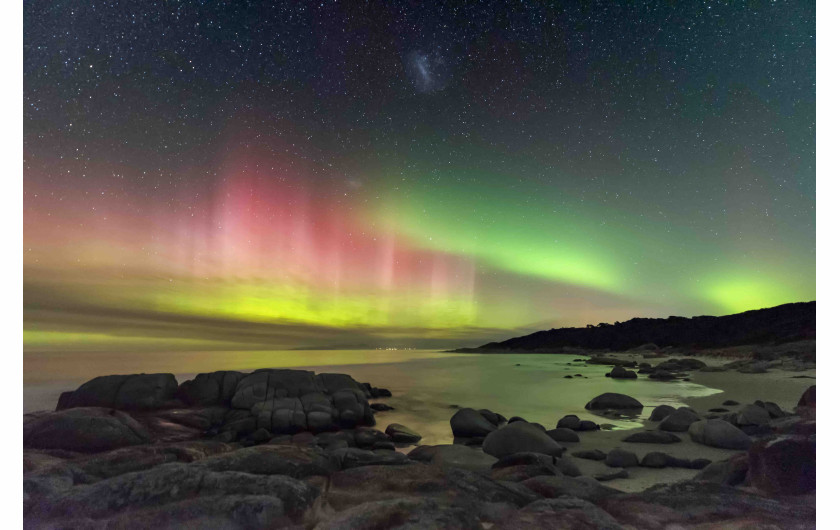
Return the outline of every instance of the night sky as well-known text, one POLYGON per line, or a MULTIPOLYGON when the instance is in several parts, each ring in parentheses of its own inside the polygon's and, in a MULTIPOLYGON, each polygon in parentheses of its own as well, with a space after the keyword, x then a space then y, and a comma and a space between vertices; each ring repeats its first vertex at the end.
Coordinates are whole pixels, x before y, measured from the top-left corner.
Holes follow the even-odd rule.
POLYGON ((470 346, 546 328, 671 315, 718 315, 816 298, 815 251, 815 6, 813 2, 523 2, 352 2, 286 5, 240 1, 80 2, 35 0, 24 3, 24 347, 29 350, 262 348, 368 346, 470 346))

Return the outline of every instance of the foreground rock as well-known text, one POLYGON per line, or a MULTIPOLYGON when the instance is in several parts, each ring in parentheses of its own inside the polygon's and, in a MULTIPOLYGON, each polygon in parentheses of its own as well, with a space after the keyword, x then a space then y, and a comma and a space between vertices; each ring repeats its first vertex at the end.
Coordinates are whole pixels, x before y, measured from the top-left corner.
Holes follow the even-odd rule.
POLYGON ((462 408, 450 418, 450 424, 454 437, 465 438, 484 437, 497 429, 496 425, 492 423, 483 415, 480 412, 470 408, 462 408))
POLYGON ((796 495, 816 491, 816 444, 815 437, 795 436, 784 436, 778 438, 758 441, 751 446, 748 453, 748 473, 746 480, 752 486, 775 495, 796 495))
POLYGON ((98 377, 82 385, 75 391, 62 394, 57 408, 64 410, 90 406, 106 407, 129 411, 141 411, 142 415, 137 417, 145 423, 154 439, 174 440, 195 438, 207 432, 218 435, 221 441, 244 439, 254 441, 265 439, 267 435, 280 435, 304 432, 316 433, 376 424, 367 399, 373 388, 361 384, 344 374, 315 374, 311 371, 263 369, 249 374, 228 371, 200 374, 178 386, 173 374, 141 374, 98 377))
POLYGON ((161 465, 147 471, 126 474, 87 485, 78 485, 28 504, 24 502, 24 513, 29 521, 54 522, 68 528, 87 525, 86 521, 95 520, 116 527, 142 528, 148 525, 172 527, 189 522, 194 527, 205 525, 218 527, 221 522, 255 528, 270 528, 300 521, 305 511, 319 494, 317 488, 289 477, 258 475, 234 472, 216 472, 197 466, 175 463, 161 465))
POLYGON ((654 486, 640 493, 612 496, 600 501, 599 506, 626 527, 642 529, 681 528, 814 528, 816 511, 814 502, 787 502, 733 487, 705 482, 688 481, 671 484, 654 486))
POLYGON ((129 415, 119 411, 95 407, 82 407, 31 417, 24 424, 23 440, 24 446, 45 449, 63 449, 72 451, 89 452, 103 451, 133 445, 146 443, 151 439, 148 431, 138 422, 129 415))

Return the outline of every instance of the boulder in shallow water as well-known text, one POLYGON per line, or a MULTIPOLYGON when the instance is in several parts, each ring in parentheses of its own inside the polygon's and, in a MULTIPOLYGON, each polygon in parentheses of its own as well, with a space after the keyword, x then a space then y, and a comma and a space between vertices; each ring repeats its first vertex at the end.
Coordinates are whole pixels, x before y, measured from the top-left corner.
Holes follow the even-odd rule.
POLYGON ((60 449, 83 452, 94 452, 105 451, 127 446, 148 443, 150 439, 150 435, 143 426, 126 413, 115 410, 95 407, 81 407, 44 414, 24 422, 23 443, 25 447, 45 449, 60 449))
POLYGON ((619 379, 636 379, 637 375, 634 371, 626 369, 620 366, 615 366, 612 371, 607 374, 607 378, 608 377, 619 379))
POLYGON ((616 393, 604 393, 594 398, 587 403, 585 407, 588 410, 603 410, 610 409, 627 410, 642 409, 643 405, 637 400, 627 395, 616 393))
POLYGON ((457 437, 469 438, 486 436, 497 429, 496 425, 490 422, 479 412, 474 409, 468 408, 459 409, 450 419, 450 425, 454 436, 457 437))
POLYGON ((540 429, 526 422, 517 422, 492 432, 486 437, 482 446, 484 452, 499 458, 516 453, 529 452, 560 456, 566 450, 540 429))
POLYGON ((695 442, 714 447, 729 449, 739 449, 743 450, 748 449, 752 442, 751 438, 739 429, 730 423, 717 419, 710 420, 702 420, 692 423, 688 431, 691 438, 695 442))
POLYGON ((387 426, 385 432, 395 443, 415 443, 421 440, 422 436, 418 433, 407 427, 400 424, 394 423, 387 426))
POLYGON ((656 368, 649 374, 648 378, 655 380, 667 381, 675 379, 676 377, 672 372, 665 370, 656 368))
POLYGON ((588 420, 581 420, 578 425, 577 431, 591 431, 600 430, 601 428, 599 425, 592 421, 588 420))
POLYGON ((556 428, 567 428, 573 430, 577 430, 579 426, 581 420, 575 415, 567 415, 557 421, 556 428))

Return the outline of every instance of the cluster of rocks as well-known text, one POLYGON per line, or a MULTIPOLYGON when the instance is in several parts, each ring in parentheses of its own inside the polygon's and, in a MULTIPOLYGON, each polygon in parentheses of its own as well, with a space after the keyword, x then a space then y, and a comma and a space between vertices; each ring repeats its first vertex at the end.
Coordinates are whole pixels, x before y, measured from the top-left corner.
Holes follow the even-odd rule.
MULTIPOLYGON (((57 412, 30 419, 24 438, 27 446, 52 449, 56 444, 66 445, 67 441, 55 436, 56 432, 79 432, 73 425, 88 422, 96 426, 97 449, 112 448, 146 442, 151 438, 145 431, 165 431, 171 439, 180 437, 168 424, 178 424, 181 428, 180 439, 195 438, 198 433, 225 442, 244 440, 253 442, 268 441, 273 437, 308 432, 313 434, 374 425, 373 411, 367 398, 390 396, 389 390, 357 382, 347 375, 324 373, 317 375, 310 371, 265 369, 249 373, 226 371, 201 374, 179 385, 172 374, 143 374, 102 376, 87 382, 74 391, 62 393, 58 403, 57 412), (107 430, 109 436, 99 436, 107 430)), ((80 431, 80 438, 74 447, 93 447, 80 431)), ((401 433, 400 439, 414 438, 401 433)))
MULTIPOLYGON (((386 528, 397 527, 518 528, 540 526, 586 528, 653 528, 727 524, 736 527, 798 524, 815 518, 815 508, 806 502, 790 502, 772 495, 814 492, 815 435, 797 435, 815 416, 815 390, 809 390, 799 403, 797 421, 787 414, 770 421, 787 422, 780 437, 760 439, 749 446, 749 452, 721 462, 681 459, 656 451, 642 457, 619 447, 606 454, 596 450, 572 452, 575 458, 601 460, 609 470, 585 477, 573 458, 564 458, 565 444, 579 442, 578 433, 598 426, 572 415, 562 416, 554 430, 518 417, 506 418, 489 410, 459 409, 449 422, 458 445, 417 446, 408 455, 395 451, 395 444, 419 442, 421 435, 404 425, 390 424, 383 433, 368 426, 367 412, 371 389, 344 375, 272 370, 238 375, 234 372, 206 374, 173 389, 168 377, 95 380, 62 397, 60 411, 24 416, 24 515, 26 527, 97 528, 199 527, 228 528, 386 528), (636 467, 703 469, 695 480, 655 487, 638 494, 625 494, 601 482, 628 476, 628 470, 636 467), (246 430, 224 428, 234 422, 249 423, 246 430), (807 471, 796 479, 790 462, 807 471), (112 392, 97 399, 97 384, 112 392), (150 393, 132 390, 147 385, 150 393)), ((641 410, 641 402, 620 394, 604 394, 589 401, 587 410, 641 410)), ((625 442, 672 443, 677 428, 630 434, 625 442)), ((661 423, 686 424, 693 410, 657 408, 653 411, 661 423)), ((687 424, 689 433, 701 422, 720 421, 750 437, 725 420, 698 419, 687 424)), ((776 409, 766 403, 759 405, 770 415, 776 409)))
MULTIPOLYGON (((801 371, 815 367, 814 363, 805 361, 799 358, 787 357, 766 359, 760 358, 739 359, 720 366, 710 366, 697 359, 688 357, 679 358, 671 357, 655 365, 645 362, 638 363, 632 360, 620 359, 607 356, 595 356, 585 362, 592 364, 600 364, 614 366, 610 372, 605 373, 606 377, 618 379, 635 379, 640 375, 646 375, 650 379, 659 381, 690 380, 690 371, 708 372, 737 371, 741 373, 765 373, 769 369, 776 368, 789 371, 801 371), (636 371, 629 369, 633 367, 636 371)), ((646 354, 644 358, 652 358, 656 356, 646 354)))

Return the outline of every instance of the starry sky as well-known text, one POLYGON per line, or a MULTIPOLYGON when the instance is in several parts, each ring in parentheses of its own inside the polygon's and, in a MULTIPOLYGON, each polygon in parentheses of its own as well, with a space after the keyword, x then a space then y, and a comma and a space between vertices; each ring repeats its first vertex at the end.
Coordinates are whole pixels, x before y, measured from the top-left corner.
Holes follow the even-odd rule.
POLYGON ((718 315, 816 298, 815 249, 815 6, 813 2, 344 2, 280 3, 240 1, 31 1, 23 4, 24 346, 26 350, 251 349, 307 347, 440 347, 474 345, 546 328, 672 315, 718 315))

